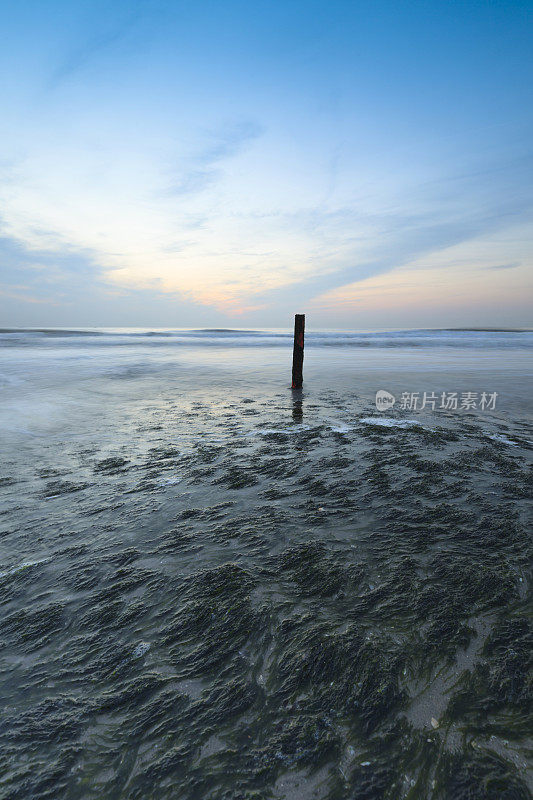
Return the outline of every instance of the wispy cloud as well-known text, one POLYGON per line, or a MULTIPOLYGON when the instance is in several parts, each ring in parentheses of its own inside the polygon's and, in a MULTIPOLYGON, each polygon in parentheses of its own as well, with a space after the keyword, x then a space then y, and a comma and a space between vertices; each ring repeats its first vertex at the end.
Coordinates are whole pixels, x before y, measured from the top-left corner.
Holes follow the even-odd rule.
POLYGON ((488 270, 506 270, 513 269, 517 268, 521 266, 521 262, 513 262, 509 263, 492 265, 481 267, 481 269, 488 270))
POLYGON ((92 18, 85 27, 81 27, 76 40, 59 55, 58 60, 49 77, 48 84, 49 88, 55 88, 92 64, 99 58, 108 54, 112 49, 126 40, 129 35, 136 31, 149 13, 154 13, 155 9, 149 0, 133 0, 124 6, 118 5, 109 8, 107 14, 99 15, 96 21, 92 18))
POLYGON ((95 35, 78 47, 71 50, 52 71, 49 82, 50 87, 55 87, 74 74, 88 65, 94 58, 114 45, 125 37, 132 23, 132 21, 113 30, 95 35))
POLYGON ((264 128, 255 121, 242 121, 235 124, 224 127, 215 132, 206 133, 206 143, 200 151, 180 160, 178 168, 174 170, 175 174, 171 179, 164 194, 168 196, 184 196, 201 192, 212 186, 221 175, 223 162, 242 153, 251 143, 263 134, 264 128))
MULTIPOLYGON (((451 248, 532 220, 533 202, 533 186, 523 178, 533 167, 533 157, 485 168, 469 175, 447 176, 439 182, 419 186, 409 199, 412 211, 407 209, 366 215, 349 207, 330 214, 317 208, 301 214, 301 224, 307 228, 315 226, 320 235, 315 238, 316 252, 310 257, 309 271, 301 279, 296 276, 290 285, 259 293, 254 299, 270 305, 281 303, 289 308, 297 300, 304 303, 334 289, 383 274, 451 248), (371 232, 363 237, 357 237, 356 231, 362 229, 371 232), (501 180, 506 183, 509 191, 501 192, 501 180), (331 237, 332 229, 337 232, 336 242, 331 237)), ((490 266, 485 269, 510 269, 519 266, 519 261, 490 266)), ((422 269, 432 269, 429 263, 422 269)))

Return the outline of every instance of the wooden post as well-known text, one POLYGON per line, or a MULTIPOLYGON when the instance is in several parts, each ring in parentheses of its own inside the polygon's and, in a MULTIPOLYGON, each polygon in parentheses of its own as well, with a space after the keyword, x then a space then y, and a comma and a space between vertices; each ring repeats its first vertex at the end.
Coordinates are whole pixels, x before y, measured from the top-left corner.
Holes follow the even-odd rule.
POLYGON ((304 347, 305 314, 295 314, 294 337, 293 355, 292 372, 292 389, 301 389, 303 382, 303 369, 304 347))

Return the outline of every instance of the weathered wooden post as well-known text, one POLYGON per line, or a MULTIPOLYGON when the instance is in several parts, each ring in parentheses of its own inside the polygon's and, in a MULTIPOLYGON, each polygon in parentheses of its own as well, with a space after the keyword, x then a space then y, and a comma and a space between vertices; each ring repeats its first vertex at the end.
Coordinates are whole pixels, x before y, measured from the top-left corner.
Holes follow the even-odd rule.
POLYGON ((293 355, 292 372, 292 389, 301 389, 303 382, 303 369, 304 347, 305 314, 295 314, 294 337, 293 355))

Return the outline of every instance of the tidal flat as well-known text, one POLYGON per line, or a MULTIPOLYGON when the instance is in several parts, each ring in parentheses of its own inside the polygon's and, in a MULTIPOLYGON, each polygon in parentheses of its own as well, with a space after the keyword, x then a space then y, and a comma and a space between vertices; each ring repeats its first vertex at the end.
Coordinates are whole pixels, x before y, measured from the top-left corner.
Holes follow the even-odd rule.
MULTIPOLYGON (((370 392, 404 379, 367 371, 359 384, 349 368, 341 382, 326 374, 329 356, 308 356, 310 379, 296 395, 277 377, 289 354, 285 348, 250 349, 243 371, 221 345, 209 366, 167 345, 94 346, 46 341, 37 354, 21 333, 4 361, 3 456, 0 474, 0 680, 3 711, 0 723, 0 795, 6 799, 227 800, 526 800, 532 796, 531 547, 531 415, 519 404, 510 378, 509 402, 495 412, 439 410, 377 412, 370 392)), ((454 375, 441 363, 435 384, 448 374, 450 390, 509 383, 494 367, 454 375)), ((405 388, 433 383, 414 361, 405 374, 405 388)))

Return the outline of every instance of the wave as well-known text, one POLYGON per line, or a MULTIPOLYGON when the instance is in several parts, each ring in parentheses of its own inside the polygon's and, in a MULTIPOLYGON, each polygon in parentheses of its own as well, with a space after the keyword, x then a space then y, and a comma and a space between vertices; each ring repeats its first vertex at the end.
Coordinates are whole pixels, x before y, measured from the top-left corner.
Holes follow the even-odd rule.
MULTIPOLYGON (((293 338, 292 330, 259 330, 220 328, 190 329, 116 329, 18 328, 0 328, 0 346, 8 347, 73 346, 123 346, 144 344, 148 346, 181 346, 186 345, 220 347, 264 347, 291 346, 293 338)), ((533 344, 533 330, 488 329, 447 329, 384 330, 380 331, 351 331, 311 330, 306 333, 306 347, 369 347, 388 348, 409 347, 502 348, 531 348, 533 344)))

